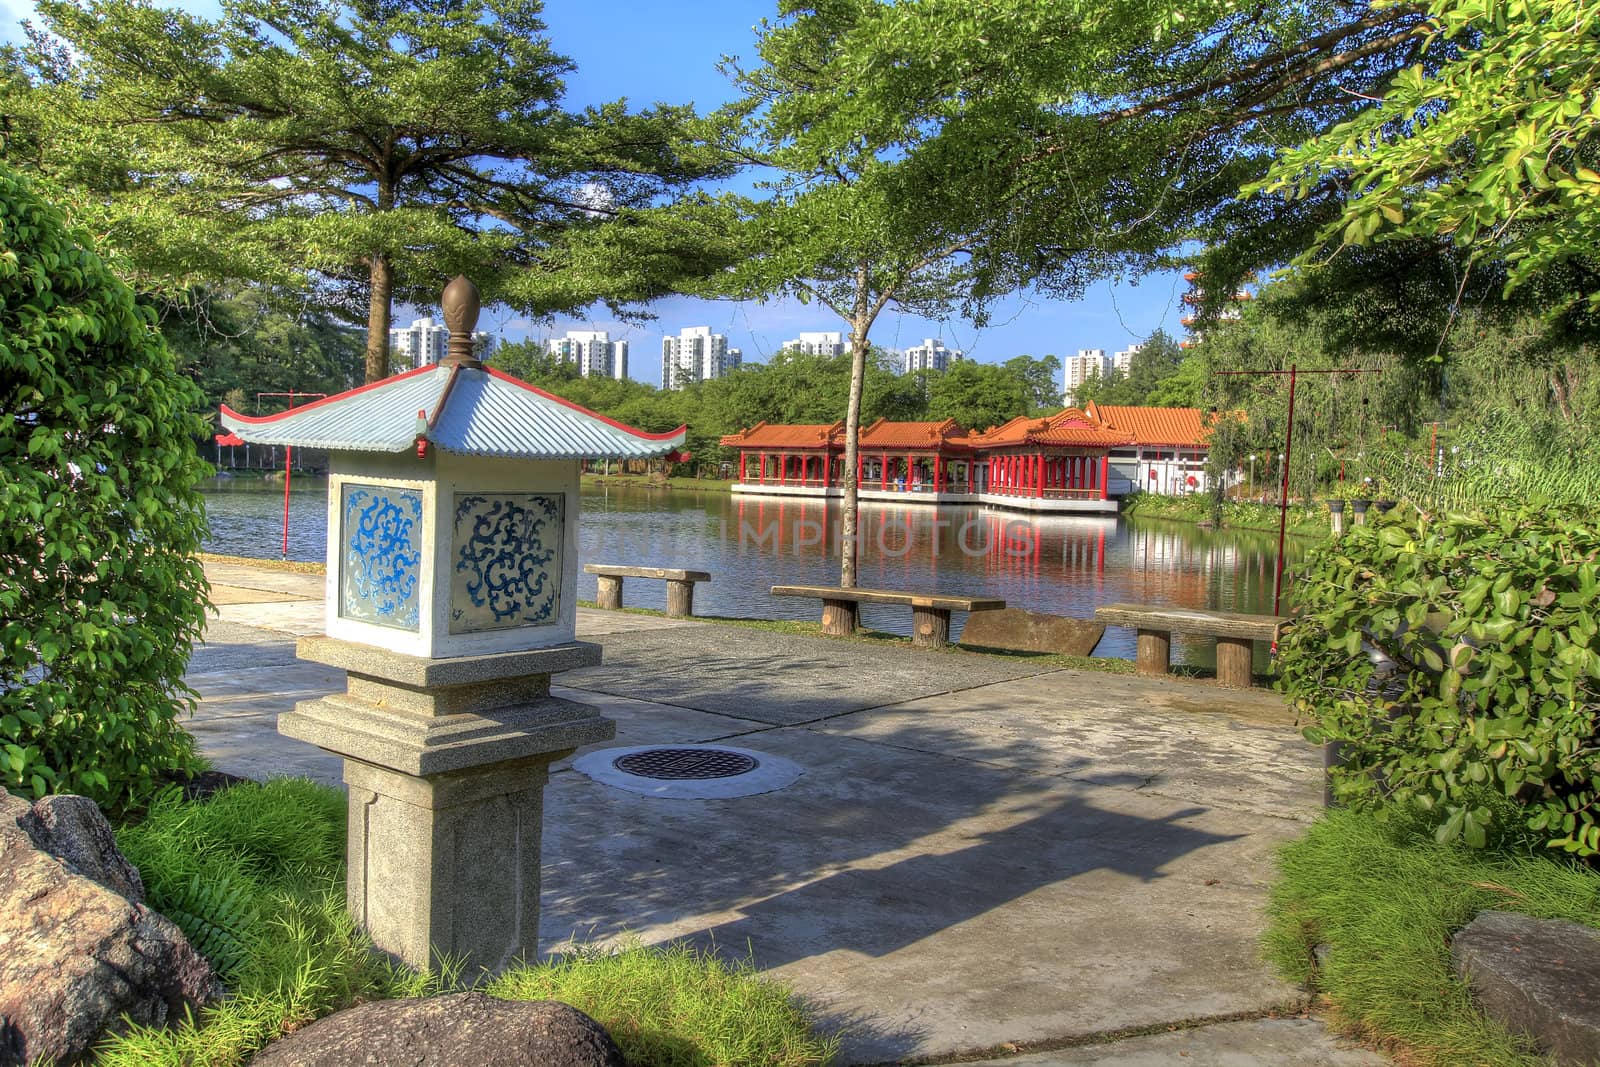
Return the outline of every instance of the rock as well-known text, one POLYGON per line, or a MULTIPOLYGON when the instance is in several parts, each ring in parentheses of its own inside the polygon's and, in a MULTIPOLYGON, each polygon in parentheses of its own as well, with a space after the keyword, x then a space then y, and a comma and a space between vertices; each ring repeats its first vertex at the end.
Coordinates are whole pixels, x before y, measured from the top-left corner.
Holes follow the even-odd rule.
POLYGON ((47 1060, 66 1065, 80 1059, 108 1031, 125 1029, 124 1018, 144 1025, 161 1025, 220 996, 222 989, 205 960, 195 952, 177 926, 164 917, 110 889, 103 881, 78 873, 76 862, 81 861, 110 881, 134 870, 110 843, 106 853, 96 844, 98 809, 83 798, 59 797, 31 805, 0 790, 0 1066, 47 1060), (58 837, 76 851, 77 861, 57 858, 40 846, 58 837), (36 842, 29 828, 37 828, 41 839, 36 842))
POLYGON ((1590 1065, 1600 1062, 1600 931, 1563 920, 1545 920, 1510 912, 1484 911, 1454 937, 1451 950, 1458 974, 1470 985, 1486 1015, 1513 1032, 1527 1035, 1561 1065, 1590 1065))
POLYGON ((583 1012, 556 1001, 506 1001, 476 991, 422 999, 417 998, 372 1002, 331 1015, 270 1045, 251 1061, 251 1067, 452 1067, 463 1064, 494 1064, 498 1067, 626 1067, 622 1054, 605 1030, 583 1012))
POLYGON ((959 642, 961 646, 1084 656, 1090 655, 1104 633, 1104 625, 1095 621, 1031 612, 1017 607, 973 612, 968 617, 959 642))
POLYGON ((18 821, 38 848, 64 862, 75 874, 91 879, 135 904, 144 902, 144 888, 139 872, 118 850, 111 827, 97 805, 87 797, 68 795, 46 796, 33 805, 29 814, 18 821))

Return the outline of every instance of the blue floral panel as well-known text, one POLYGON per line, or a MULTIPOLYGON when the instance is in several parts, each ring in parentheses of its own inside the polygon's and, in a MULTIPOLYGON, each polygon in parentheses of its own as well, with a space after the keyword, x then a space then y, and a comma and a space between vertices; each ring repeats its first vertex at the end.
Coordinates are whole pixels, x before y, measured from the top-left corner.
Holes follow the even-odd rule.
POLYGON ((421 490, 345 482, 341 502, 340 617, 413 631, 419 630, 420 587, 423 533, 423 506, 421 490))
POLYGON ((456 493, 454 500, 453 551, 454 566, 451 578, 450 633, 461 633, 532 626, 553 625, 559 621, 564 531, 564 494, 504 493, 456 493))

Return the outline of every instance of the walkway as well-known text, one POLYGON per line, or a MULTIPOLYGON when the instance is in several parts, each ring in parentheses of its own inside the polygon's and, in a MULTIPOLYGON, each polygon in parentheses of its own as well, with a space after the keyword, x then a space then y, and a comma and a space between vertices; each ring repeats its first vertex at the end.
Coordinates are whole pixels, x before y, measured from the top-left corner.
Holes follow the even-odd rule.
MULTIPOLYGON (((579 634, 605 646, 604 665, 558 677, 560 694, 596 704, 619 725, 614 745, 722 740, 798 762, 806 773, 781 791, 731 800, 657 800, 614 789, 558 763, 545 798, 544 942, 688 939, 754 960, 816 1004, 826 1024, 848 1028, 841 1063, 938 1062, 981 1052, 1013 1066, 1181 1064, 1342 1067, 1385 1063, 1373 1053, 1345 1047, 1300 1013, 1305 998, 1260 962, 1257 945, 1273 850, 1299 833, 1318 808, 1320 762, 1271 693, 1223 693, 1205 684, 1042 669, 1023 660, 778 634, 758 629, 580 610, 579 634)), ((190 681, 204 696, 192 728, 219 769, 259 777, 282 772, 339 782, 339 760, 275 733, 274 716, 304 698, 343 687, 338 672, 293 658, 293 634, 321 631, 321 577, 208 564, 220 613, 192 661, 190 681)))

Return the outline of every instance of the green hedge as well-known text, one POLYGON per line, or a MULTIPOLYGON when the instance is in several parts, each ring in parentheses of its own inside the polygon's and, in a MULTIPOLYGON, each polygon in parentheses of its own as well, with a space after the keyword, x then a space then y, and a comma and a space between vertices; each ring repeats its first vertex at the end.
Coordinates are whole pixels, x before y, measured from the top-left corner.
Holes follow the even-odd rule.
POLYGON ((182 682, 190 648, 203 626, 206 588, 197 553, 204 531, 203 505, 194 483, 207 472, 192 443, 207 430, 193 411, 202 403, 198 391, 180 375, 147 310, 137 306, 132 292, 69 234, 60 215, 14 173, 0 166, 0 785, 27 796, 76 791, 114 809, 150 796, 163 773, 193 763, 193 742, 176 721, 191 694, 182 682))
POLYGON ((1281 645, 1280 685, 1307 722, 1308 739, 1343 741, 1350 763, 1335 779, 1342 800, 1363 808, 1391 798, 1428 814, 1439 840, 1482 846, 1493 837, 1531 832, 1548 845, 1587 857, 1600 852, 1597 727, 1600 691, 1600 518, 1583 511, 1527 505, 1493 514, 1391 514, 1314 549, 1298 569, 1292 598, 1299 615, 1281 645))

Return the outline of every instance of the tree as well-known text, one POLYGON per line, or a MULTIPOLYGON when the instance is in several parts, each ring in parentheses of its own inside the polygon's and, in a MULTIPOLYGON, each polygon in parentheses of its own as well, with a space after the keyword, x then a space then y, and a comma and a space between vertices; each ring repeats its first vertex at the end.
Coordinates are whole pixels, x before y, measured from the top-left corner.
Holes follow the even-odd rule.
POLYGON ((1294 144, 1369 107, 1394 72, 1443 58, 1422 55, 1416 31, 1426 18, 1419 5, 1317 0, 1311 4, 1263 5, 1226 0, 1150 3, 1139 0, 997 0, 979 5, 944 3, 859 5, 827 58, 810 71, 816 121, 798 137, 797 149, 823 159, 829 142, 848 133, 918 161, 929 180, 961 190, 971 215, 987 215, 982 240, 970 244, 973 292, 992 296, 1022 279, 1052 293, 1077 297, 1091 281, 1171 266, 1192 256, 1196 243, 1213 248, 1205 268, 1218 294, 1230 294, 1244 276, 1296 255, 1320 226, 1343 209, 1339 189, 1323 189, 1292 204, 1239 199, 1239 187, 1263 174, 1277 146, 1294 144))
MULTIPOLYGON (((1590 271, 1600 259, 1600 73, 1593 46, 1600 33, 1600 8, 1583 0, 1429 0, 1427 30, 1417 38, 1422 54, 1433 60, 1405 67, 1387 84, 1379 107, 1372 107, 1282 153, 1256 189, 1282 192, 1289 201, 1335 189, 1344 197, 1343 208, 1322 226, 1305 261, 1380 239, 1448 237, 1467 252, 1469 264, 1504 264, 1507 290, 1531 284, 1555 266, 1586 260, 1590 271)), ((1575 294, 1600 307, 1600 286, 1592 278, 1575 294)))
POLYGON ((729 68, 746 97, 738 107, 745 156, 777 169, 783 176, 767 185, 772 198, 747 208, 742 223, 745 253, 717 283, 724 294, 747 298, 788 295, 822 304, 851 326, 851 385, 845 404, 845 452, 843 466, 841 586, 856 584, 857 479, 856 466, 871 328, 889 305, 938 318, 960 301, 981 317, 982 296, 971 290, 965 255, 973 241, 964 191, 937 181, 937 171, 902 153, 899 146, 838 120, 835 89, 817 73, 840 61, 840 48, 853 27, 876 7, 872 0, 830 0, 810 6, 783 0, 779 22, 761 25, 758 47, 762 65, 752 70, 729 68))
POLYGON ((199 393, 178 371, 149 314, 94 254, 71 239, 61 215, 10 169, 0 165, 0 227, 6 250, 0 273, 0 548, 0 784, 18 793, 77 792, 115 809, 152 795, 161 774, 193 765, 193 740, 176 721, 193 694, 182 681, 190 650, 205 623, 206 583, 197 555, 205 527, 203 504, 194 484, 208 470, 195 453, 194 440, 206 431, 198 415, 199 393))
POLYGON ((199 278, 239 277, 283 284, 306 279, 326 302, 352 313, 365 302, 367 380, 385 377, 392 301, 431 304, 446 279, 460 272, 473 277, 485 297, 535 314, 660 296, 680 273, 701 270, 715 244, 692 232, 693 213, 666 218, 650 207, 699 178, 727 171, 723 157, 692 143, 693 112, 665 105, 630 113, 623 100, 574 114, 561 110, 562 76, 574 68, 545 38, 539 0, 467 0, 443 5, 417 0, 225 0, 219 22, 130 0, 45 0, 38 6, 49 34, 34 31, 26 55, 32 83, 12 90, 6 107, 37 135, 21 139, 15 154, 72 192, 74 211, 115 249, 114 262, 134 280, 184 286, 199 278))

